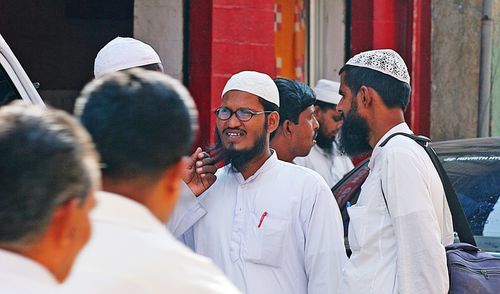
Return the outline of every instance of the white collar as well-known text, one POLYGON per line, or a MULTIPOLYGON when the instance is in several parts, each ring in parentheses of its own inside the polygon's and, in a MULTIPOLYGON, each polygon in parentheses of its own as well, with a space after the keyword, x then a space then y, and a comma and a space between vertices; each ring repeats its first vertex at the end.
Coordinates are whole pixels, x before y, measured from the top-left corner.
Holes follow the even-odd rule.
POLYGON ((39 285, 50 287, 54 287, 58 285, 58 282, 48 269, 37 262, 25 256, 2 249, 0 249, 0 274, 2 278, 26 280, 27 283, 35 283, 39 285))
POLYGON ((385 133, 379 141, 378 141, 373 150, 370 161, 368 165, 368 166, 371 170, 373 166, 376 158, 377 158, 378 154, 380 154, 382 147, 378 146, 391 135, 395 133, 400 132, 411 134, 413 134, 413 133, 409 127, 406 123, 407 122, 403 122, 395 126, 385 133))
POLYGON ((166 232, 164 226, 151 212, 148 208, 138 202, 117 194, 103 191, 99 191, 96 195, 97 205, 91 213, 91 219, 100 222, 109 222, 145 231, 158 231, 166 232))
MULTIPOLYGON (((239 173, 233 173, 237 181, 241 184, 246 184, 251 182, 256 179, 259 175, 264 173, 266 172, 275 166, 279 161, 275 150, 271 149, 271 155, 255 173, 247 179, 246 180, 244 179, 242 174, 238 172, 239 173)), ((231 172, 229 165, 225 168, 227 172, 231 172)))

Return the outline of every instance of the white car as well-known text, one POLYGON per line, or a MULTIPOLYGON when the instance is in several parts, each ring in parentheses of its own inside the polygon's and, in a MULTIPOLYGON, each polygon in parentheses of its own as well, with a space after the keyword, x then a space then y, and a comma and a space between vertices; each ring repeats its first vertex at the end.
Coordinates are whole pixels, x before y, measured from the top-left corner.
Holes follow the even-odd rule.
POLYGON ((43 105, 45 105, 43 101, 29 78, 3 37, 0 34, 0 106, 7 104, 16 99, 21 99, 29 103, 43 105))

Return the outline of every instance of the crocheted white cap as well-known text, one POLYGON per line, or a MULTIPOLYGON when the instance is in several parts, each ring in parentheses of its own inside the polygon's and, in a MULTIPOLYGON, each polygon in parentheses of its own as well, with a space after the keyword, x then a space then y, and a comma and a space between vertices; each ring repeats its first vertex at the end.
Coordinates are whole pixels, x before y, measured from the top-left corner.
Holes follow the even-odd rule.
POLYGON ((280 107, 279 106, 279 94, 278 89, 271 77, 266 74, 254 71, 243 71, 233 75, 227 82, 222 92, 221 97, 225 95, 228 91, 233 90, 238 90, 246 92, 257 96, 280 107))
POLYGON ((94 74, 96 78, 105 74, 131 68, 157 63, 161 63, 159 56, 151 46, 133 38, 129 38, 117 37, 105 45, 97 54, 94 64, 94 74))
POLYGON ((346 64, 347 65, 369 68, 383 73, 393 77, 403 82, 410 84, 410 76, 408 72, 407 66, 402 58, 398 53, 391 49, 381 49, 377 50, 372 50, 363 52, 356 55, 350 59, 346 64))
POLYGON ((337 82, 324 79, 322 79, 318 81, 314 90, 316 97, 317 100, 320 101, 327 103, 334 104, 338 104, 342 97, 339 93, 340 83, 337 82))

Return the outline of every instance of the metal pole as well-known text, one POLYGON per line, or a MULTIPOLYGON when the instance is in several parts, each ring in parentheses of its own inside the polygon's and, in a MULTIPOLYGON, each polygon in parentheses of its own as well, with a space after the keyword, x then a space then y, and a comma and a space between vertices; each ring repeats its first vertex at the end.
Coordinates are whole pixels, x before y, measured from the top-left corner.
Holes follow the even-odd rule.
POLYGON ((490 136, 490 118, 491 84, 491 66, 492 44, 492 32, 493 28, 492 11, 492 0, 483 0, 483 5, 481 35, 481 44, 480 67, 480 80, 478 114, 478 120, 477 133, 478 137, 486 137, 490 136))

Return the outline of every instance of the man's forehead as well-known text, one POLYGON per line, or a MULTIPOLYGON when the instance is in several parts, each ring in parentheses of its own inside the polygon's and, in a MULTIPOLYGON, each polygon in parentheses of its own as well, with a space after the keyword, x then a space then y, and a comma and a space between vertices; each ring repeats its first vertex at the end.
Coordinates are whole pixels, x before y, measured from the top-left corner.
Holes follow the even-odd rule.
POLYGON ((311 105, 307 107, 300 113, 309 114, 313 113, 315 109, 314 106, 315 105, 311 105))
POLYGON ((345 93, 345 92, 350 90, 348 86, 346 85, 345 80, 345 73, 343 73, 345 72, 341 73, 340 77, 340 81, 339 94, 345 93))
POLYGON ((260 105, 259 97, 253 94, 244 91, 238 90, 230 90, 223 95, 222 99, 222 103, 225 104, 233 104, 244 105, 241 107, 260 105))

